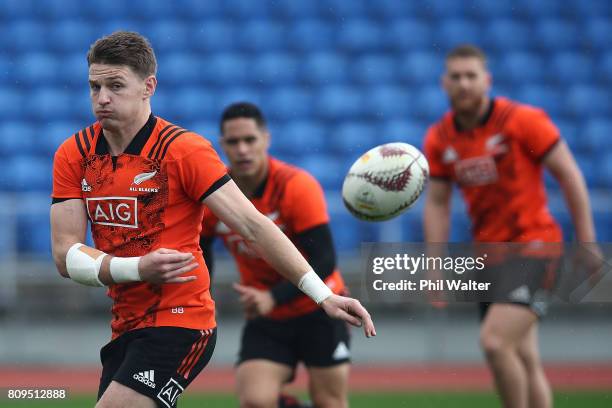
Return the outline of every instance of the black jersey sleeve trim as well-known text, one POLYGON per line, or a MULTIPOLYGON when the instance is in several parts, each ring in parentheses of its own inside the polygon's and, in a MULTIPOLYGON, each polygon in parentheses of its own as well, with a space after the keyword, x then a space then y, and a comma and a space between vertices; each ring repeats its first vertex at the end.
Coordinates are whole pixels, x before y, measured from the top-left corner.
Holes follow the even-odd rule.
POLYGON ((231 177, 227 174, 225 174, 211 185, 207 191, 200 197, 200 201, 204 200, 210 195, 229 181, 231 180, 231 177))
POLYGON ((541 163, 552 151, 561 141, 561 137, 559 137, 553 142, 551 144, 540 156, 536 158, 536 161, 541 163))
POLYGON ((52 200, 52 204, 55 204, 63 202, 68 200, 77 199, 83 199, 80 197, 75 197, 63 198, 59 198, 53 197, 52 200))

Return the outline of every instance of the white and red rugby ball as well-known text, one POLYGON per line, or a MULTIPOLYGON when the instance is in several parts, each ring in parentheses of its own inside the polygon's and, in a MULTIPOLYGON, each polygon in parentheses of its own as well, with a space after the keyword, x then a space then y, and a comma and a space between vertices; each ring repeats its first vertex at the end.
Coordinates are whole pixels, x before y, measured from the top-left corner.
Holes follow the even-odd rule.
POLYGON ((402 213, 414 204, 422 192, 427 182, 429 174, 429 165, 424 155, 415 147, 407 143, 395 142, 377 146, 368 151, 354 162, 344 180, 342 191, 342 195, 345 206, 354 216, 362 220, 371 221, 382 221, 390 219, 402 213))

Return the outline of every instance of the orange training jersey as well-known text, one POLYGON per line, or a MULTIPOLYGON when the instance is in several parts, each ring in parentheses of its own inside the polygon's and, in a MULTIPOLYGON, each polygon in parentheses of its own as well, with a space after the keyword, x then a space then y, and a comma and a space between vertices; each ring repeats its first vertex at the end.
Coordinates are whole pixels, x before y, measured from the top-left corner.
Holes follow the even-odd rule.
POLYGON ((452 111, 447 114, 427 131, 424 148, 430 167, 431 176, 451 180, 458 184, 466 201, 472 222, 475 239, 482 242, 526 242, 531 241, 560 242, 562 238, 561 230, 548 210, 543 175, 542 159, 560 140, 559 132, 544 111, 503 98, 495 98, 487 115, 480 126, 470 131, 461 131, 457 129, 452 111))
POLYGON ((109 287, 108 293, 114 302, 112 309, 113 319, 111 325, 114 338, 129 330, 153 326, 173 326, 197 329, 209 329, 215 327, 214 304, 209 292, 210 280, 199 246, 200 221, 203 214, 201 200, 229 180, 226 169, 209 142, 200 136, 151 115, 148 121, 135 137, 122 155, 111 157, 105 137, 98 122, 68 138, 55 153, 53 179, 53 202, 76 198, 83 199, 91 225, 95 247, 114 256, 126 257, 141 256, 162 247, 195 254, 199 268, 189 273, 197 276, 196 281, 180 284, 152 284, 144 282, 116 284, 109 287))
MULTIPOLYGON (((250 200, 259 211, 275 222, 299 249, 299 243, 295 241, 296 235, 309 229, 329 222, 324 195, 319 184, 308 172, 270 157, 267 178, 263 189, 250 200)), ((202 235, 211 237, 216 235, 221 237, 236 261, 243 284, 261 289, 269 289, 285 279, 252 250, 239 235, 233 232, 215 217, 210 210, 206 209, 203 224, 202 235)), ((267 317, 275 319, 285 319, 300 316, 316 310, 318 306, 306 295, 302 295, 287 303, 277 305, 267 317)), ((324 280, 336 295, 344 290, 344 283, 338 269, 324 280)))

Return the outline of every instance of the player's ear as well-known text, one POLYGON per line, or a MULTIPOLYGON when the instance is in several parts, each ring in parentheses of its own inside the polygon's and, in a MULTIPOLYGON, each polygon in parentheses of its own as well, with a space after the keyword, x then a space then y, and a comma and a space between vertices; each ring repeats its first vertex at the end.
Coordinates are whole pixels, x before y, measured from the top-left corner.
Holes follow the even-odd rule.
POLYGON ((145 98, 149 98, 153 96, 155 92, 157 83, 157 79, 153 74, 145 79, 145 86, 144 90, 143 95, 145 98))

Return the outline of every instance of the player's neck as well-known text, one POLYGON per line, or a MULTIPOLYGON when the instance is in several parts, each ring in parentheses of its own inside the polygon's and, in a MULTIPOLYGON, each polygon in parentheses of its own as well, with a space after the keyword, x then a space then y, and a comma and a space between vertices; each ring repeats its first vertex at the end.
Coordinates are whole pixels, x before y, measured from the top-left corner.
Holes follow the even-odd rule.
POLYGON ((257 190, 259 189, 266 179, 268 175, 268 163, 266 159, 263 166, 253 175, 245 176, 237 176, 231 175, 237 185, 244 195, 250 198, 254 196, 257 190))
POLYGON ((109 147, 109 151, 112 156, 116 156, 123 153, 140 130, 147 122, 151 114, 151 110, 149 106, 140 113, 137 119, 125 124, 124 126, 111 129, 104 129, 104 135, 107 141, 109 147))
POLYGON ((462 131, 471 130, 481 125, 484 119, 487 115, 490 107, 491 100, 489 96, 485 96, 480 105, 476 111, 472 113, 462 113, 456 112, 455 117, 456 122, 459 126, 462 131))

